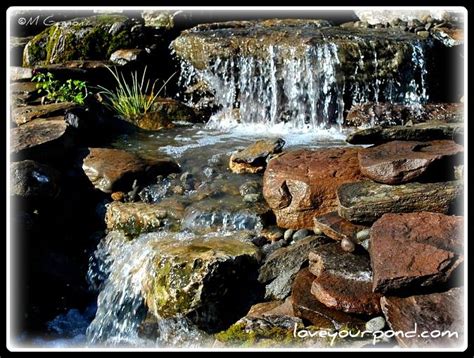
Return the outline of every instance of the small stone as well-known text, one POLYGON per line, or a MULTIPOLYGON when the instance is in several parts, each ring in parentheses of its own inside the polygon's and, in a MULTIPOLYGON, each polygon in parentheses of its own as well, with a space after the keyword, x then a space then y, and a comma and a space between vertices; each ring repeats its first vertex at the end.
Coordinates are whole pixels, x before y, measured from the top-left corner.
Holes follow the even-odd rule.
POLYGON ((297 241, 305 238, 309 236, 310 235, 310 231, 307 229, 301 229, 297 231, 293 234, 293 241, 297 241))
POLYGON ((261 199, 261 195, 259 194, 247 194, 243 197, 243 201, 249 203, 255 203, 257 202, 261 199))
POLYGON ((251 241, 255 246, 259 247, 263 247, 263 246, 268 244, 268 240, 265 237, 261 236, 256 236, 258 237, 254 237, 251 241))
POLYGON ((270 256, 273 253, 277 250, 285 246, 286 246, 286 242, 283 240, 278 240, 280 241, 273 242, 262 247, 262 254, 266 257, 270 256))
POLYGON ((284 240, 288 242, 292 239, 293 233, 294 235, 295 230, 291 229, 287 229, 284 234, 284 240))
POLYGON ((241 174, 242 173, 257 173, 262 172, 265 170, 267 163, 267 158, 272 154, 280 153, 282 150, 285 143, 283 139, 279 138, 275 140, 260 140, 242 150, 236 152, 231 155, 229 163, 229 166, 232 172, 241 174))
POLYGON ((360 231, 356 234, 356 238, 358 242, 361 242, 366 240, 370 238, 370 229, 365 229, 360 231))
POLYGON ((239 189, 241 196, 244 196, 248 194, 260 194, 262 191, 262 187, 260 183, 256 181, 248 181, 240 186, 239 189))
POLYGON ((429 37, 430 33, 427 31, 421 30, 423 31, 417 31, 416 34, 417 36, 422 38, 425 39, 429 37))
POLYGON ((261 236, 265 237, 268 241, 275 242, 283 238, 284 233, 283 230, 277 227, 273 226, 262 230, 261 232, 261 236))
POLYGON ((381 316, 379 316, 374 318, 373 318, 367 322, 365 327, 367 331, 372 332, 374 332, 383 330, 386 324, 385 318, 381 316))
POLYGON ((456 180, 463 180, 464 176, 464 165, 457 165, 459 166, 455 166, 454 171, 454 176, 456 180))
POLYGON ((185 191, 185 190, 181 185, 177 185, 172 188, 172 192, 178 195, 183 195, 185 191))
POLYGON ((353 241, 347 238, 343 238, 341 241, 341 247, 344 251, 349 252, 353 252, 355 249, 355 245, 353 241))
POLYGON ((117 201, 123 201, 124 197, 125 197, 125 193, 120 191, 118 192, 113 192, 111 195, 112 200, 117 201))
POLYGON ((363 241, 359 244, 368 252, 370 252, 370 239, 367 239, 363 241))
POLYGON ((180 180, 186 190, 190 190, 194 189, 195 181, 193 174, 192 174, 188 172, 184 172, 180 177, 180 180))

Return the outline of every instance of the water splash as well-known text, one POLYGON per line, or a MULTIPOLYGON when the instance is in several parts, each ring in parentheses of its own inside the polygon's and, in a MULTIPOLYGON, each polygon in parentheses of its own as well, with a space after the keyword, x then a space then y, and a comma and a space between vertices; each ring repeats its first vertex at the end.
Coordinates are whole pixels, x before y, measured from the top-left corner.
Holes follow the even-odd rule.
POLYGON ((293 48, 281 47, 276 44, 267 45, 265 60, 239 55, 229 58, 217 58, 209 67, 199 71, 183 59, 181 63, 180 85, 191 94, 184 98, 192 106, 196 99, 189 90, 197 83, 206 83, 214 95, 214 100, 219 109, 210 119, 207 126, 212 129, 228 130, 243 126, 252 127, 260 125, 267 129, 283 124, 286 132, 299 133, 319 131, 333 127, 338 128, 343 124, 345 112, 350 105, 368 102, 385 102, 415 105, 426 103, 428 99, 426 77, 427 73, 424 44, 417 40, 406 43, 407 54, 411 51, 411 63, 402 64, 403 68, 397 76, 383 75, 384 68, 379 64, 383 55, 379 55, 376 44, 353 41, 352 48, 360 54, 354 58, 353 73, 348 73, 347 68, 341 69, 340 49, 336 43, 327 40, 313 45, 306 45, 301 52, 301 43, 293 48))

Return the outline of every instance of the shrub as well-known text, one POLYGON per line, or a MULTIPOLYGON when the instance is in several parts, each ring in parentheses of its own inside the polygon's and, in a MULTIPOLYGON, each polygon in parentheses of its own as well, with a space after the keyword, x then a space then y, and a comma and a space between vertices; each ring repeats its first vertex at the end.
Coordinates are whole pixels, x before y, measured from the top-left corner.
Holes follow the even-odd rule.
POLYGON ((47 100, 51 102, 73 102, 82 105, 84 102, 88 94, 87 86, 85 81, 68 79, 66 82, 62 82, 54 78, 53 73, 47 72, 49 73, 38 73, 33 76, 32 81, 37 82, 36 86, 40 94, 44 93, 47 100))
POLYGON ((175 74, 171 75, 164 83, 159 90, 155 92, 155 86, 158 80, 155 80, 150 87, 150 79, 146 80, 146 66, 140 78, 137 71, 133 72, 130 77, 131 83, 127 82, 124 74, 107 67, 114 77, 117 85, 113 91, 102 86, 98 86, 102 91, 98 93, 105 95, 105 105, 120 115, 128 119, 134 120, 139 115, 145 114, 151 110, 156 99, 161 93, 167 84, 175 74))

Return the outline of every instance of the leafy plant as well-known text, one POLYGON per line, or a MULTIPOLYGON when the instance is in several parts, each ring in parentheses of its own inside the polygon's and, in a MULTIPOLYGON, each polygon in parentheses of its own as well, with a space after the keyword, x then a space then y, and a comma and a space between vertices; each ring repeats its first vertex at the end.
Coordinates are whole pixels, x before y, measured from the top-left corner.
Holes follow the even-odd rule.
POLYGON ((133 120, 138 116, 146 113, 152 110, 154 102, 161 93, 167 84, 175 74, 171 75, 155 93, 155 86, 158 80, 155 80, 150 87, 150 79, 146 80, 146 72, 147 68, 145 67, 140 79, 137 71, 131 74, 131 83, 127 82, 124 74, 107 67, 114 77, 117 85, 113 91, 102 86, 98 86, 102 91, 98 93, 105 95, 104 96, 106 100, 105 105, 123 117, 133 120))
POLYGON ((82 105, 84 102, 88 94, 87 86, 85 81, 68 79, 64 82, 55 79, 53 73, 47 72, 49 73, 38 73, 33 76, 32 81, 37 82, 36 86, 40 94, 45 92, 45 97, 48 101, 55 102, 73 102, 82 105))

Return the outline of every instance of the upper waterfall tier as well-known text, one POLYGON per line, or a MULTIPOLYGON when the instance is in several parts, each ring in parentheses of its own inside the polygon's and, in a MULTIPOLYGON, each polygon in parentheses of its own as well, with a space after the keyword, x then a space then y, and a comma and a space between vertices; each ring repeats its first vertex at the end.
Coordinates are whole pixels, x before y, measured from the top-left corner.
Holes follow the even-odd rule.
POLYGON ((298 128, 310 128, 325 127, 343 123, 345 112, 354 103, 389 101, 393 103, 414 104, 424 103, 428 100, 425 52, 431 43, 411 33, 395 29, 373 29, 336 27, 323 20, 293 20, 240 21, 200 25, 182 33, 171 45, 182 64, 181 81, 190 102, 196 102, 198 98, 195 94, 204 89, 213 95, 213 101, 220 109, 216 117, 218 122, 233 120, 242 123, 266 123, 270 126, 285 121, 298 128))

